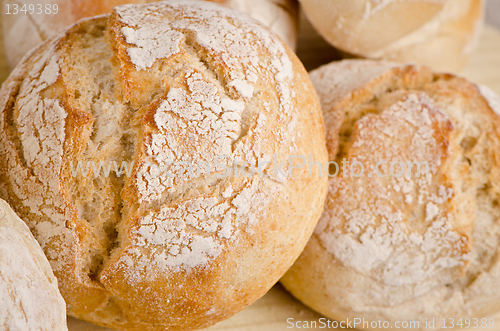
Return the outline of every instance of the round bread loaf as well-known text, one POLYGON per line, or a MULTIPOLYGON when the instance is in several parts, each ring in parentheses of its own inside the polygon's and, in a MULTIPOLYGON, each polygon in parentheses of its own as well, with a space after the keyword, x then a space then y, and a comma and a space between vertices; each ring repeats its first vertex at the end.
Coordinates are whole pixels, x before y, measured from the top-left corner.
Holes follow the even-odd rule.
MULTIPOLYGON (((142 4, 155 2, 159 0, 46 0, 35 4, 30 0, 4 0, 3 25, 3 39, 7 60, 12 69, 29 50, 65 29, 65 28, 83 18, 110 13, 113 7, 122 4, 142 4), (7 15, 7 4, 11 15, 7 15), (19 12, 24 8, 28 12, 19 12)), ((298 22, 298 5, 297 0, 206 0, 228 7, 237 9, 256 19, 268 27, 286 42, 294 50, 296 45, 298 22)))
POLYGON ((457 72, 463 69, 477 42, 483 20, 484 0, 340 0, 334 1, 312 0, 300 0, 303 9, 312 24, 323 37, 331 44, 342 51, 356 56, 374 59, 383 59, 405 63, 414 62, 432 67, 433 69, 457 72))
MULTIPOLYGON (((367 60, 347 60, 321 67, 309 74, 319 94, 325 118, 329 159, 341 165, 338 174, 331 178, 324 212, 303 253, 281 281, 290 292, 308 306, 328 317, 336 320, 357 319, 362 323, 352 326, 361 329, 386 329, 397 326, 396 321, 411 321, 419 323, 410 328, 431 329, 451 328, 451 318, 473 327, 473 318, 481 318, 500 311, 500 262, 498 255, 500 248, 500 153, 500 98, 486 88, 476 86, 465 79, 448 74, 438 74, 425 67, 367 60), (345 159, 349 162, 344 169, 341 162, 345 159)), ((486 320, 487 327, 491 327, 491 320, 486 320)))
POLYGON ((298 168, 295 154, 324 163, 327 157, 322 116, 317 96, 305 70, 293 52, 275 35, 246 15, 208 2, 192 1, 167 1, 142 6, 130 5, 115 7, 111 15, 82 20, 56 38, 44 43, 21 62, 2 86, 0 128, 0 169, 0 193, 30 226, 52 265, 70 315, 102 325, 124 330, 184 330, 205 327, 232 315, 258 299, 285 273, 303 249, 321 214, 327 187, 327 176, 309 175, 308 167, 298 168))
POLYGON ((67 330, 66 323, 66 305, 58 289, 57 281, 42 250, 26 225, 15 213, 6 202, 0 199, 0 326, 1 330, 14 331, 18 330, 29 331, 60 331, 67 330))

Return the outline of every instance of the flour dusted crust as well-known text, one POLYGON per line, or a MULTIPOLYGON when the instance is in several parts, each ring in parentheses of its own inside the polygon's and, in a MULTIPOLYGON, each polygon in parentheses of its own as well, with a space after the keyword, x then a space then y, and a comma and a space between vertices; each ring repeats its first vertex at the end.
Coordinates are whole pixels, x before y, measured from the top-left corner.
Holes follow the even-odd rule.
MULTIPOLYGON (((23 13, 19 15, 8 15, 3 12, 3 44, 8 51, 6 54, 7 60, 12 69, 19 62, 28 51, 42 42, 56 35, 70 25, 83 18, 110 13, 113 7, 123 4, 139 4, 152 3, 159 0, 46 0, 34 4, 34 14, 27 14, 23 13), (46 5, 52 9, 54 5, 58 6, 58 14, 45 13, 46 5), (38 4, 43 4, 44 14, 36 14, 39 10, 38 4)), ((268 27, 285 41, 293 50, 296 46, 298 22, 298 8, 297 0, 206 0, 241 11, 262 23, 268 27)), ((33 1, 25 0, 3 0, 4 9, 9 4, 12 13, 16 4, 20 10, 25 6, 33 5, 33 1)))
MULTIPOLYGON (((425 328, 425 320, 436 318, 435 329, 442 328, 443 318, 485 317, 500 311, 500 263, 497 257, 500 245, 499 169, 500 119, 498 112, 498 96, 484 88, 480 88, 464 79, 448 74, 438 74, 425 67, 367 60, 349 60, 323 66, 309 74, 321 100, 327 128, 329 159, 339 164, 344 157, 351 163, 357 161, 363 164, 366 173, 360 177, 347 176, 341 168, 338 175, 330 179, 325 210, 313 235, 299 259, 281 280, 284 286, 307 305, 328 317, 338 320, 361 318, 370 321, 420 321, 420 328, 425 328), (411 174, 398 177, 390 175, 389 164, 402 161, 406 166, 409 161, 429 164, 429 176, 417 176, 415 165, 411 174), (374 166, 383 161, 378 171, 388 177, 377 177, 374 166), (344 77, 348 81, 338 93, 337 85, 344 77)), ((394 173, 398 173, 400 166, 394 166, 394 173)))
POLYGON ((307 167, 293 170, 293 177, 287 176, 289 155, 302 155, 324 163, 327 157, 322 116, 316 94, 303 67, 290 49, 264 27, 236 11, 206 2, 171 1, 140 6, 128 5, 116 7, 111 15, 80 21, 59 36, 44 43, 18 65, 0 91, 0 168, 9 170, 0 172, 0 193, 29 225, 51 263, 70 315, 121 330, 183 330, 206 327, 232 315, 262 296, 287 270, 304 247, 320 216, 327 188, 326 176, 310 175, 307 167), (96 171, 88 161, 97 165, 115 161, 118 167, 108 175, 93 176, 96 171), (130 173, 117 174, 124 160, 130 173), (192 177, 188 166, 198 165, 192 177), (248 170, 259 163, 261 172, 248 170))
POLYGON ((463 69, 477 42, 483 20, 484 0, 344 0, 338 1, 300 0, 305 13, 319 33, 332 45, 351 55, 374 59, 382 59, 404 63, 413 62, 429 66, 436 70, 442 70, 456 72, 463 69))
POLYGON ((57 281, 43 252, 27 226, 15 213, 6 202, 0 199, 0 329, 5 330, 47 331, 51 330, 60 331, 67 330, 66 323, 66 306, 57 286, 57 281))

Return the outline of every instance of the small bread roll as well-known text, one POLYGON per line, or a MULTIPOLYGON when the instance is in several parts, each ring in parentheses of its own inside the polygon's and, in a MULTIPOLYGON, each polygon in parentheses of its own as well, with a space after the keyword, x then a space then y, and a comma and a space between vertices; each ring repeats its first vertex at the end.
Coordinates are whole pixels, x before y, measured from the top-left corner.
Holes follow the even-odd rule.
POLYGON ((325 164, 327 157, 322 116, 317 96, 305 70, 295 55, 280 39, 259 23, 238 11, 207 2, 175 0, 143 5, 116 6, 111 15, 81 20, 58 37, 44 43, 17 66, 0 91, 0 170, 0 196, 5 197, 33 230, 52 265, 71 316, 121 330, 185 330, 206 327, 233 315, 259 298, 273 286, 298 257, 319 219, 327 189, 327 179, 298 166, 299 156, 325 164))
POLYGON ((356 56, 375 59, 384 59, 403 63, 416 62, 438 70, 457 72, 463 69, 477 42, 483 21, 484 0, 338 0, 334 1, 312 0, 300 0, 303 9, 312 24, 323 37, 331 44, 342 51, 356 56))
POLYGON ((60 331, 67 330, 66 323, 66 305, 58 289, 57 281, 42 250, 27 226, 16 214, 5 201, 0 199, 0 329, 8 331, 60 331))
MULTIPOLYGON (((361 329, 380 329, 397 328, 396 321, 417 321, 411 329, 433 329, 450 328, 450 320, 482 318, 500 311, 500 206, 500 98, 486 88, 476 86, 465 79, 448 74, 438 74, 425 67, 367 60, 349 60, 322 66, 309 74, 319 94, 325 118, 329 159, 339 164, 339 173, 331 178, 324 213, 303 253, 281 281, 290 292, 308 306, 328 317, 340 321, 357 319, 366 323, 352 326, 361 329), (349 162, 344 169, 341 162, 344 158, 349 162), (415 162, 420 163, 420 176, 415 162), (411 173, 407 162, 412 162, 411 173), (427 324, 434 318, 435 324, 427 324)), ((491 320, 487 320, 487 327, 491 327, 491 320)))
MULTIPOLYGON (((155 2, 159 0, 46 0, 34 2, 30 0, 3 0, 3 7, 9 6, 11 14, 7 15, 5 10, 3 14, 3 35, 7 61, 12 69, 30 49, 60 32, 68 26, 83 18, 110 13, 113 7, 123 4, 142 4, 155 2), (14 16, 14 10, 21 10, 25 5, 28 13, 20 12, 14 16), (33 5, 33 12, 28 6, 33 5), (53 13, 57 7, 57 15, 53 13), (43 10, 42 14, 37 12, 43 10)), ((228 7, 240 10, 267 26, 287 43, 293 50, 296 46, 298 23, 298 5, 297 0, 206 0, 228 7)))

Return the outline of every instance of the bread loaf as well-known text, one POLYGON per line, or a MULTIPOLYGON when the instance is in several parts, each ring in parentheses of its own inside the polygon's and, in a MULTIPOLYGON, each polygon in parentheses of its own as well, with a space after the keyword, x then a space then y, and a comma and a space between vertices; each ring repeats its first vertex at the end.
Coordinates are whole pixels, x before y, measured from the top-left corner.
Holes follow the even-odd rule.
POLYGON ((361 329, 387 329, 398 321, 414 321, 420 323, 414 329, 433 329, 450 328, 450 319, 469 318, 470 328, 473 318, 483 318, 500 311, 500 261, 497 257, 500 250, 500 186, 500 154, 500 98, 486 88, 476 86, 465 79, 448 74, 438 74, 425 67, 364 60, 349 60, 322 66, 309 74, 319 94, 325 118, 329 159, 340 163, 344 158, 351 164, 356 161, 363 165, 365 172, 360 176, 360 166, 340 168, 337 176, 331 178, 324 213, 303 253, 281 281, 290 292, 311 308, 334 320, 363 319, 369 323, 352 326, 361 329), (414 161, 420 164, 420 176, 414 161), (434 319, 434 325, 425 324, 434 319), (407 162, 412 162, 411 172, 407 162))
POLYGON ((376 59, 383 59, 405 63, 414 62, 429 66, 436 70, 457 72, 463 69, 477 42, 483 20, 484 0, 343 0, 333 1, 311 0, 300 0, 303 9, 312 24, 323 37, 336 48, 355 56, 376 59))
POLYGON ((0 199, 0 326, 0 330, 13 331, 60 331, 67 330, 66 323, 66 307, 57 285, 57 281, 43 252, 27 226, 15 213, 6 202, 0 199))
POLYGON ((283 275, 303 249, 319 218, 326 193, 326 177, 310 176, 307 167, 293 169, 293 176, 289 176, 289 155, 303 155, 319 162, 327 161, 323 122, 316 94, 303 67, 292 51, 277 37, 260 24, 237 11, 201 1, 168 1, 139 6, 127 5, 116 7, 111 15, 82 20, 57 37, 42 44, 20 63, 4 84, 0 93, 0 169, 0 193, 30 226, 52 265, 71 316, 121 330, 186 330, 205 327, 231 316, 261 297, 283 275))
MULTIPOLYGON (((114 6, 127 3, 140 4, 156 2, 157 0, 46 0, 37 2, 31 15, 28 6, 28 13, 20 12, 14 16, 14 8, 21 9, 25 6, 33 5, 33 1, 27 0, 3 0, 4 8, 9 4, 11 14, 7 16, 6 12, 2 12, 3 22, 4 44, 9 65, 13 68, 28 51, 43 41, 57 34, 67 27, 82 18, 110 13, 114 6), (43 14, 38 13, 38 4, 43 4, 43 14), (45 13, 46 5, 49 9, 49 13, 45 13), (55 8, 57 8, 57 14, 53 14, 55 8)), ((295 50, 297 34, 298 7, 297 0, 207 0, 228 7, 237 9, 258 20, 280 36, 289 46, 295 50)))

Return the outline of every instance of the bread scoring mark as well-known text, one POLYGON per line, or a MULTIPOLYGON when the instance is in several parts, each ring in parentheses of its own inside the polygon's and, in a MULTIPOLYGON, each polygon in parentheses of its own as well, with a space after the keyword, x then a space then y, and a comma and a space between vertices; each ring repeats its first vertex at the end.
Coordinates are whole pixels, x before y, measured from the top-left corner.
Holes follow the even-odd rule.
MULTIPOLYGON (((423 293, 433 286, 448 282, 463 271, 469 260, 469 242, 467 236, 455 225, 453 212, 449 209, 459 188, 441 176, 440 171, 443 160, 448 154, 449 135, 452 129, 450 121, 424 93, 410 93, 407 97, 379 113, 367 115, 356 122, 352 142, 347 158, 350 162, 358 160, 373 173, 377 162, 384 161, 388 164, 395 161, 406 162, 429 162, 430 175, 378 178, 380 177, 352 179, 339 176, 332 179, 326 209, 315 231, 323 246, 342 263, 364 274, 368 274, 382 283, 391 286, 412 285, 418 293, 423 293)), ((381 167, 381 172, 388 173, 388 168, 381 167)))
MULTIPOLYGON (((241 137, 241 118, 246 106, 242 99, 235 101, 223 95, 223 89, 212 82, 200 72, 190 69, 184 75, 185 88, 171 88, 165 99, 161 101, 158 107, 154 106, 156 111, 154 117, 158 132, 151 135, 151 142, 147 147, 147 155, 155 161, 155 166, 163 170, 159 175, 150 165, 144 165, 138 172, 137 185, 141 194, 141 202, 146 203, 161 199, 165 192, 180 200, 179 193, 187 189, 186 185, 200 187, 208 184, 202 179, 193 180, 188 173, 188 166, 169 163, 173 161, 181 161, 197 166, 206 163, 211 165, 210 176, 206 167, 200 166, 199 176, 209 178, 224 171, 221 165, 230 166, 232 161, 227 159, 216 160, 216 156, 234 156, 232 145, 241 137), (184 136, 192 139, 178 139, 184 136)), ((256 192, 259 180, 253 178, 248 180, 248 187, 234 192, 230 185, 224 191, 223 198, 196 198, 175 207, 164 208, 157 214, 151 214, 141 221, 141 227, 136 231, 139 237, 137 245, 151 247, 162 245, 159 251, 152 247, 155 268, 165 268, 176 271, 180 268, 188 269, 205 265, 219 255, 227 240, 231 241, 235 239, 239 227, 246 224, 250 233, 258 218, 264 217, 259 210, 272 196, 256 192), (169 229, 170 236, 164 236, 165 226, 169 229), (179 231, 178 237, 172 237, 175 229, 179 231), (159 237, 167 240, 161 241, 155 240, 159 237)), ((271 192, 276 193, 276 184, 271 182, 259 184, 271 192)), ((139 268, 148 270, 148 262, 138 264, 139 268)), ((137 256, 137 249, 130 252, 139 260, 145 260, 137 256)))
MULTIPOLYGON (((73 112, 71 121, 78 121, 77 128, 71 135, 71 145, 66 164, 67 168, 74 167, 80 162, 85 166, 89 162, 96 164, 110 160, 118 163, 127 162, 132 169, 133 164, 137 133, 131 120, 135 112, 130 105, 124 103, 119 97, 119 84, 114 80, 113 67, 110 61, 113 54, 105 39, 106 19, 100 18, 92 24, 85 23, 76 25, 64 46, 65 57, 61 60, 62 84, 65 90, 66 101, 73 112)), ((67 187, 70 192, 71 205, 77 215, 78 226, 86 229, 81 238, 80 273, 99 283, 99 276, 108 260, 110 254, 120 243, 118 236, 120 223, 126 215, 126 207, 121 194, 126 181, 125 174, 119 176, 114 172, 108 176, 94 173, 95 169, 88 167, 86 173, 68 171, 67 187)))
MULTIPOLYGON (((293 104, 293 72, 292 63, 280 40, 249 18, 234 11, 203 2, 171 1, 165 4, 153 4, 142 6, 122 6, 115 9, 119 23, 123 25, 118 30, 127 43, 127 55, 138 72, 147 67, 155 68, 155 61, 162 61, 181 53, 189 57, 188 64, 169 80, 168 93, 157 98, 147 106, 154 126, 146 138, 145 157, 148 162, 142 163, 138 169, 135 184, 141 204, 153 208, 190 197, 234 180, 231 173, 223 180, 212 178, 234 164, 235 160, 257 164, 264 151, 262 143, 268 112, 278 117, 284 126, 275 130, 273 137, 292 154, 296 147, 294 140, 299 138, 297 111, 293 104), (263 92, 261 85, 275 84, 276 104, 256 105, 256 98, 263 92), (189 166, 194 166, 199 172, 196 180, 189 177, 189 166), (151 37, 144 38, 143 30, 152 30, 151 37), (171 45, 156 49, 160 42, 167 42, 171 45), (210 176, 206 167, 200 165, 211 164, 210 176), (165 32, 169 37, 163 38, 165 32)), ((226 240, 231 240, 219 235, 223 233, 234 239, 236 230, 225 227, 219 229, 218 235, 199 227, 191 236, 189 230, 183 238, 185 256, 177 252, 177 248, 164 250, 165 260, 159 264, 175 269, 180 266, 188 269, 205 264, 219 255, 226 240), (191 245, 195 242, 205 242, 203 252, 191 245)), ((245 224, 245 231, 252 232, 251 228, 259 217, 253 209, 265 204, 271 197, 264 199, 258 194, 249 194, 247 190, 227 188, 223 199, 236 203, 227 212, 236 215, 231 224, 235 229, 245 224)), ((150 232, 153 221, 158 232, 158 224, 170 224, 168 219, 152 215, 150 220, 136 232, 154 238, 155 234, 150 232)), ((277 192, 280 185, 277 179, 262 181, 264 187, 271 192, 277 192)), ((151 257, 142 257, 148 261, 160 259, 155 253, 151 257)), ((182 225, 193 231, 194 222, 182 225)), ((144 239, 144 244, 153 245, 150 241, 144 239)), ((165 242, 164 246, 170 247, 173 243, 165 242)), ((262 170, 270 174, 269 169, 262 170)))
MULTIPOLYGON (((254 91, 254 86, 259 74, 259 66, 273 70, 282 97, 286 98, 290 92, 283 83, 285 79, 293 79, 292 64, 282 44, 278 39, 252 20, 236 11, 221 7, 208 2, 196 4, 197 9, 193 9, 191 1, 170 1, 161 13, 162 4, 152 4, 141 6, 120 6, 114 9, 120 17, 120 22, 127 25, 120 30, 128 43, 136 44, 141 49, 133 48, 128 48, 128 53, 133 55, 131 60, 140 70, 151 66, 155 60, 168 57, 180 51, 179 46, 184 34, 189 32, 194 34, 199 45, 218 55, 229 68, 229 86, 233 86, 243 98, 252 98, 254 91), (273 55, 271 65, 262 63, 259 57, 259 50, 262 46, 273 55), (168 20, 173 10, 182 12, 182 17, 174 20, 168 20), (263 41, 262 45, 254 45, 252 38, 248 38, 248 34, 259 37, 263 41)), ((284 112, 289 112, 290 105, 283 102, 284 112)))
MULTIPOLYGON (((151 142, 147 147, 148 156, 153 158, 155 169, 168 170, 159 174, 148 165, 142 165, 137 184, 143 202, 150 202, 161 197, 166 192, 173 192, 175 185, 186 181, 187 166, 168 166, 166 163, 180 161, 195 164, 199 161, 209 162, 212 166, 217 156, 227 156, 231 159, 244 148, 245 158, 252 151, 238 143, 247 130, 249 119, 245 118, 246 106, 255 95, 259 78, 271 72, 271 77, 276 83, 276 92, 280 100, 278 105, 283 121, 294 112, 290 87, 293 77, 292 64, 281 42, 254 22, 236 12, 207 3, 197 3, 203 10, 193 10, 187 2, 170 1, 166 7, 160 11, 161 5, 155 4, 140 7, 124 6, 116 8, 120 23, 135 27, 151 24, 153 28, 161 22, 164 26, 165 31, 181 31, 188 45, 195 50, 193 56, 208 63, 215 60, 222 65, 222 73, 212 67, 206 69, 212 70, 223 87, 222 90, 207 77, 199 73, 193 74, 189 69, 185 74, 189 91, 174 87, 170 90, 165 101, 161 104, 155 119, 160 132, 152 135, 151 142), (259 56, 263 49, 271 55, 271 63, 263 63, 259 56), (237 94, 231 98, 224 95, 226 87, 233 87, 237 94), (182 13, 182 17, 169 20, 172 10, 182 13), (180 143, 179 137, 190 137, 191 143, 180 143), (265 42, 258 44, 252 41, 256 36, 265 42), (146 17, 153 20, 158 23, 143 23, 146 17), (188 151, 194 147, 196 151, 191 155, 188 151), (168 177, 166 173, 174 174, 168 177)), ((294 131, 298 122, 292 119, 285 131, 294 131)), ((279 131, 279 136, 285 144, 290 136, 279 131)), ((182 38, 171 41, 177 48, 182 38)), ((119 30, 130 35, 130 30, 123 27, 119 30)), ((252 158, 251 163, 257 163, 257 155, 252 158)), ((254 149, 260 150, 258 140, 254 149)), ((226 159, 222 159, 221 163, 228 165, 226 159)), ((220 167, 211 170, 215 172, 220 171, 220 167)), ((148 40, 152 45, 157 42, 148 40)), ((137 66, 137 61, 131 61, 137 66)))

